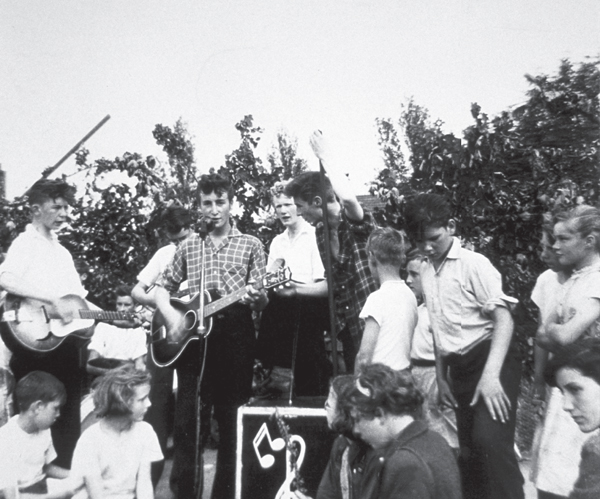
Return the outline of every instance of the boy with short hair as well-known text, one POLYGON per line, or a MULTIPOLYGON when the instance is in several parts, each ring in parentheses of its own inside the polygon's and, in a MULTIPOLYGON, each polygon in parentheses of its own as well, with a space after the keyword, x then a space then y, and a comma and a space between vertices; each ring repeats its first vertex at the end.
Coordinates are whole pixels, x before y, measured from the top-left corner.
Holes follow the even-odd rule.
POLYGON ((0 428, 0 490, 12 486, 17 485, 20 492, 47 494, 46 477, 63 479, 68 476, 69 471, 52 463, 57 456, 52 440, 50 429, 60 414, 60 409, 66 400, 65 386, 56 378, 50 374, 42 371, 33 371, 17 382, 15 393, 20 413, 12 417, 7 424, 0 428))
POLYGON ((416 297, 400 277, 400 270, 405 258, 405 241, 401 233, 389 227, 374 229, 367 242, 367 249, 371 273, 380 286, 378 290, 370 294, 360 314, 360 318, 365 319, 365 327, 356 360, 355 372, 359 373, 363 367, 375 363, 384 364, 397 371, 410 368, 410 355, 412 339, 418 318, 416 297))
POLYGON ((441 401, 456 408, 460 454, 460 461, 465 499, 502 499, 523 498, 523 480, 514 450, 514 438, 521 365, 511 344, 514 326, 510 307, 517 301, 503 294, 500 274, 484 256, 462 248, 459 240, 455 238, 456 224, 452 217, 450 205, 443 197, 433 194, 420 194, 408 202, 405 208, 405 217, 407 232, 427 259, 421 268, 423 290, 434 336, 438 385, 441 401))
MULTIPOLYGON (((96 376, 105 374, 108 370, 118 366, 108 363, 112 360, 115 364, 119 361, 133 363, 137 369, 145 370, 145 366, 147 350, 146 341, 146 333, 137 320, 114 320, 109 323, 99 323, 96 327, 94 334, 88 346, 88 352, 87 371, 91 374, 96 376), (98 359, 107 359, 104 363, 98 359)), ((135 306, 131 293, 131 287, 124 285, 116 287, 116 312, 133 313, 135 306)))

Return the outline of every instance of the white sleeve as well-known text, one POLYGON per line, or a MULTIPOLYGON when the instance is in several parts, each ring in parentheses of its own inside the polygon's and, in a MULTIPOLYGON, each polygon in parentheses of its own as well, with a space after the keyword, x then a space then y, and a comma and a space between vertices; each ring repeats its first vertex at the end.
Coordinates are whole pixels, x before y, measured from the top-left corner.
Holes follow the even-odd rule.
POLYGON ((157 436, 153 428, 146 422, 141 422, 143 430, 142 432, 145 443, 142 458, 143 459, 151 462, 160 461, 164 459, 157 436))
POLYGON ((376 321, 379 326, 381 326, 382 315, 381 312, 380 300, 378 299, 379 293, 375 292, 369 295, 361 312, 360 313, 359 318, 365 319, 371 317, 376 321))

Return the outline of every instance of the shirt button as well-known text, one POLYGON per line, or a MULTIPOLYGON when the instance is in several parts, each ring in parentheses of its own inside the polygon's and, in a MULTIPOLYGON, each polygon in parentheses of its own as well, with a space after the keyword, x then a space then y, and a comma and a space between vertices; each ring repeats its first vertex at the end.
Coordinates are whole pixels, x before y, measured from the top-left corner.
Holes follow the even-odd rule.
POLYGON ((346 306, 345 309, 348 310, 349 308, 349 306, 346 306))
POLYGON ((379 461, 382 462, 384 461, 384 457, 379 457, 379 461))

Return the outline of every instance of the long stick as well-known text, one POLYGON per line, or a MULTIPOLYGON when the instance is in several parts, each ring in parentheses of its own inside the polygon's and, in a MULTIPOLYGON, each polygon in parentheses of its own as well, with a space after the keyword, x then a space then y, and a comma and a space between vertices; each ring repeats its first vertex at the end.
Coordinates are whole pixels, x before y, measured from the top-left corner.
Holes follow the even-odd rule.
POLYGON ((321 161, 319 161, 320 167, 320 176, 323 217, 323 223, 325 247, 325 265, 328 289, 328 294, 329 312, 331 333, 332 349, 333 377, 337 376, 338 365, 337 352, 337 332, 335 312, 335 305, 333 285, 332 263, 328 215, 327 204, 328 206, 328 200, 325 178, 325 171, 321 161))
POLYGON ((90 137, 110 119, 110 115, 106 115, 91 131, 87 134, 66 154, 53 166, 46 169, 44 171, 42 174, 42 178, 46 178, 50 175, 67 159, 80 148, 82 144, 86 142, 90 137))

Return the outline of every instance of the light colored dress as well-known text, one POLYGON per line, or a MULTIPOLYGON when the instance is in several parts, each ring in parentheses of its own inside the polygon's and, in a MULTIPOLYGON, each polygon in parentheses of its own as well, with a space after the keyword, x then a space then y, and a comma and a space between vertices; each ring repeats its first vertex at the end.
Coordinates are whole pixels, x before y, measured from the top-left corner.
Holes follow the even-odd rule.
MULTIPOLYGON (((563 407, 562 395, 559 389, 548 387, 546 395, 546 409, 543 422, 538 426, 534 439, 532 456, 531 479, 537 489, 562 496, 568 496, 572 489, 579 473, 579 465, 582 448, 589 435, 584 434, 563 407)), ((549 286, 546 291, 547 299, 553 299, 552 292, 559 293, 558 308, 559 316, 563 322, 572 316, 575 304, 590 298, 600 299, 600 265, 595 265, 577 271, 561 286, 553 288, 549 286)), ((600 336, 600 321, 596 321, 581 337, 600 336)))

